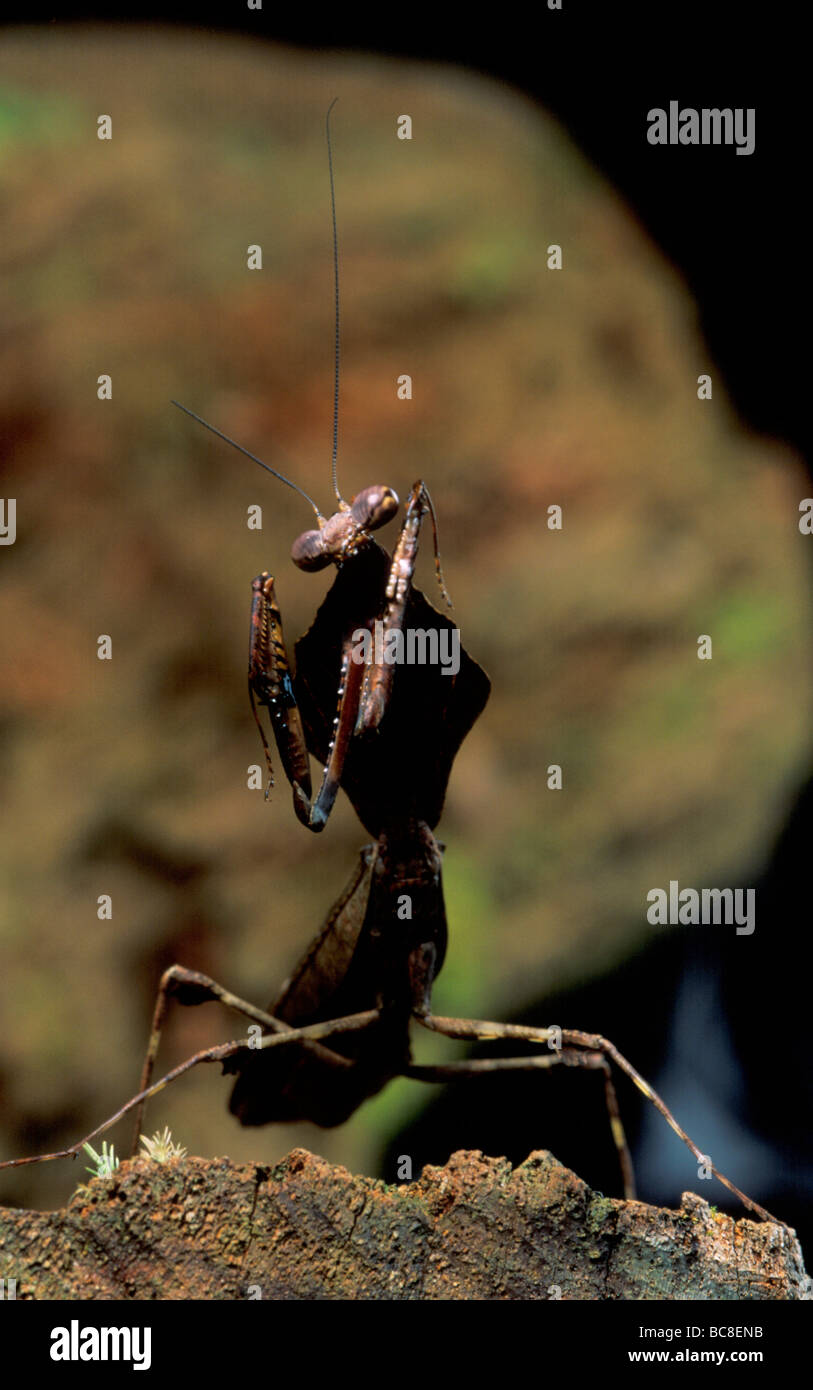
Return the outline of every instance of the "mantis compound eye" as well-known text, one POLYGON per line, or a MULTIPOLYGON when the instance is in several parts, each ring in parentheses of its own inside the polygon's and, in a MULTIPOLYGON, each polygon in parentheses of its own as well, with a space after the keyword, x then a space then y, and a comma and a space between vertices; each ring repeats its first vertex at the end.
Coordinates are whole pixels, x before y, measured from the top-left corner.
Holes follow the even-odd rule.
POLYGON ((318 530, 312 530, 302 534, 294 541, 291 551, 292 561, 301 569, 310 572, 317 571, 327 567, 331 562, 331 555, 325 548, 322 532, 318 530))
POLYGON ((396 514, 399 504, 399 498, 391 488, 381 485, 373 485, 364 489, 355 496, 351 503, 351 513, 358 526, 366 530, 374 530, 383 526, 396 514))

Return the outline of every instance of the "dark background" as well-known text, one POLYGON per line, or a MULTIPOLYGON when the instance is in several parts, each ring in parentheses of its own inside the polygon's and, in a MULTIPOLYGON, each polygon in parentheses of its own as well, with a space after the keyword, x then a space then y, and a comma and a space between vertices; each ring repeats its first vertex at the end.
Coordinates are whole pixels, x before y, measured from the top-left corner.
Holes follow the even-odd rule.
POLYGON ((797 444, 810 467, 809 426, 805 409, 804 355, 796 349, 808 315, 809 285, 800 279, 808 241, 807 184, 809 109, 804 16, 796 5, 716 2, 697 7, 669 0, 612 4, 565 0, 562 12, 517 7, 514 17, 446 19, 435 10, 353 15, 269 4, 262 10, 203 1, 199 4, 83 4, 5 6, 5 22, 44 24, 69 20, 144 21, 239 32, 311 49, 357 49, 456 64, 485 72, 523 89, 563 121, 587 156, 610 178, 684 276, 698 302, 712 355, 725 372, 727 388, 744 417, 755 427, 797 444), (724 105, 757 107, 756 148, 753 155, 722 159, 714 148, 650 147, 642 136, 647 110, 674 99, 693 107, 724 105), (771 211, 782 209, 781 231, 771 211))

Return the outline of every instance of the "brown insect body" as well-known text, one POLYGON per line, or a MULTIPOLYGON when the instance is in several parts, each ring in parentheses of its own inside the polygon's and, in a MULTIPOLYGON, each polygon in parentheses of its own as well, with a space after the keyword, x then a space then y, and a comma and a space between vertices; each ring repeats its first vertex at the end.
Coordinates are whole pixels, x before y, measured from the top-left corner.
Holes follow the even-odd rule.
MULTIPOLYGON (((409 821, 423 821, 433 830, 440 818, 452 765, 463 740, 484 708, 490 692, 489 678, 460 645, 460 671, 450 676, 439 663, 402 664, 395 667, 387 710, 377 730, 350 739, 340 782, 366 829, 375 837, 409 821)), ((308 632, 297 642, 294 686, 309 749, 323 766, 327 760, 336 702, 336 683, 345 644, 354 632, 382 617, 385 590, 391 565, 390 556, 372 540, 343 563, 308 632)), ((413 586, 406 601, 405 630, 454 629, 456 625, 413 586)))
MULTIPOLYGON (((382 1018, 364 1032, 341 1035, 329 1045, 302 1043, 274 1052, 242 1052, 225 1062, 225 1070, 239 1072, 229 1107, 245 1126, 308 1118, 325 1127, 342 1123, 362 1101, 403 1071, 410 1061, 409 1019, 442 965, 446 947, 446 923, 441 876, 441 849, 432 833, 440 818, 451 768, 460 745, 487 702, 491 682, 461 646, 459 671, 449 676, 438 663, 398 666, 379 727, 349 739, 340 780, 361 821, 378 842, 363 848, 357 870, 269 1012, 284 1023, 298 1027, 379 1007, 382 1018)), ((344 559, 309 631, 296 643, 296 671, 292 685, 309 751, 325 766, 333 737, 337 674, 352 634, 381 617, 392 563, 385 551, 368 537, 344 559)), ((404 626, 415 629, 452 629, 454 624, 413 587, 405 603, 404 626)), ((285 730, 275 729, 281 756, 289 764, 285 730)))

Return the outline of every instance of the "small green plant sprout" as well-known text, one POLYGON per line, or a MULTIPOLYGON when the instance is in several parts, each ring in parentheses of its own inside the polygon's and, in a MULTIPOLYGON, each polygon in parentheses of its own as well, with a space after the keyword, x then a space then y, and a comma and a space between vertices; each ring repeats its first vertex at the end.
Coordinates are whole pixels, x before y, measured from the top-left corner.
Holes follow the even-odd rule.
POLYGON ((120 1162, 112 1145, 108 1148, 107 1141, 103 1141, 101 1154, 97 1153, 90 1144, 86 1142, 83 1147, 88 1156, 93 1160, 93 1166, 86 1166, 86 1171, 99 1178, 110 1178, 118 1168, 120 1162))
POLYGON ((157 1131, 151 1139, 142 1133, 140 1140, 148 1157, 155 1162, 165 1163, 171 1160, 184 1158, 187 1153, 187 1149, 173 1141, 169 1127, 165 1127, 163 1134, 157 1131))

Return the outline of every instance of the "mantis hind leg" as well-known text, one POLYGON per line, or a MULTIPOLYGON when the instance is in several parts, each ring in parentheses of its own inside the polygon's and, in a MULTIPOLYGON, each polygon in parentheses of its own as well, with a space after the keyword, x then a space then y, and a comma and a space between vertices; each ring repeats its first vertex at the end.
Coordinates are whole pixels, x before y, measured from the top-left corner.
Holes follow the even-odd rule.
MULTIPOLYGON (((628 1077, 659 1112, 677 1136, 689 1149, 699 1163, 707 1164, 712 1174, 747 1208, 761 1219, 784 1225, 743 1192, 711 1163, 677 1121, 661 1098, 611 1042, 600 1035, 565 1029, 537 1028, 515 1024, 504 1024, 488 1021, 440 1017, 419 1011, 414 1015, 420 1024, 430 1030, 452 1038, 468 1041, 512 1040, 558 1046, 551 1056, 560 1057, 568 1065, 597 1066, 599 1062, 585 1061, 574 1063, 569 1054, 599 1057, 609 1073, 609 1067, 612 1062, 628 1077)), ((623 1171, 629 1157, 611 1078, 605 1090, 611 1126, 623 1171)), ((535 1059, 541 1068, 554 1064, 546 1054, 543 1058, 495 1059, 491 1070, 505 1069, 506 1062, 517 1068, 532 1069, 535 1059)), ((461 1071, 459 1075, 476 1074, 471 1071, 461 1071)), ((471 1068, 472 1061, 461 1065, 471 1068)))
MULTIPOLYGON (((156 998, 150 1035, 138 1089, 142 1098, 136 1107, 131 1156, 135 1155, 142 1130, 143 1115, 170 1001, 174 1001, 184 1006, 195 1006, 209 1002, 216 1002, 249 1019, 274 1035, 287 1034, 295 1031, 291 1025, 236 995, 205 974, 175 964, 167 969, 161 978, 156 998)), ((350 1065, 343 1056, 314 1041, 309 1044, 312 1052, 319 1061, 336 1069, 350 1065)))
POLYGON ((621 1117, 609 1062, 601 1052, 578 1051, 571 1049, 561 1049, 539 1057, 472 1059, 431 1066, 411 1065, 404 1074, 410 1078, 427 1082, 440 1082, 469 1077, 478 1077, 511 1071, 529 1071, 546 1070, 558 1065, 600 1070, 604 1073, 605 1100, 612 1134, 617 1153, 622 1176, 624 1195, 627 1200, 634 1200, 636 1196, 634 1169, 621 1117))
MULTIPOLYGON (((140 1113, 145 1102, 199 1064, 216 1062, 225 1063, 250 1047, 247 1038, 241 1038, 201 1050, 185 1060, 132 1097, 111 1116, 80 1140, 63 1150, 0 1162, 0 1170, 76 1156, 85 1145, 107 1131, 126 1115, 135 1110, 140 1113)), ((257 1049, 286 1046, 303 1042, 317 1044, 338 1034, 362 1030, 379 1021, 381 1011, 374 1009, 352 1015, 279 1032, 269 1032, 255 1042, 257 1049)), ((186 1002, 203 1003, 210 981, 194 972, 183 972, 183 967, 174 967, 181 972, 177 982, 182 988, 188 985, 191 991, 200 991, 200 997, 186 1002)), ((280 1022, 249 1005, 250 1016, 276 1024, 280 1022)), ((244 1003, 224 990, 221 1002, 234 1001, 231 1007, 244 1003)), ((343 1065, 346 1059, 340 1059, 339 1064, 343 1065)), ((221 997, 209 993, 210 998, 221 997)))

